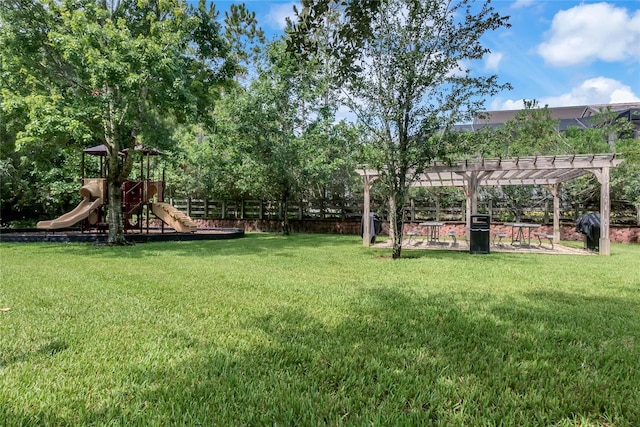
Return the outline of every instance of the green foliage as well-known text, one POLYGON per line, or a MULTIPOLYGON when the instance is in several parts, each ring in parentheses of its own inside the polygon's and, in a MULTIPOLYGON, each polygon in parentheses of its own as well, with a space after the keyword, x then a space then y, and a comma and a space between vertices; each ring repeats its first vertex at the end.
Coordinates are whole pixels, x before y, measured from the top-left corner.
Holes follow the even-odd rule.
MULTIPOLYGON (((560 121, 553 118, 551 112, 547 106, 540 108, 536 100, 531 101, 525 101, 525 108, 517 112, 512 120, 507 121, 504 125, 494 129, 487 127, 476 133, 476 137, 472 137, 477 145, 477 150, 491 157, 511 157, 541 155, 564 154, 569 150, 569 144, 565 136, 561 134, 558 128, 560 121)), ((580 133, 571 133, 580 137, 580 133)))
POLYGON ((639 424, 640 343, 638 245, 612 244, 612 257, 491 253, 485 257, 444 251, 412 251, 398 262, 389 262, 390 250, 366 250, 357 236, 298 235, 293 238, 261 233, 237 240, 139 244, 122 248, 76 245, 0 243, 1 268, 0 295, 0 326, 0 417, 5 425, 427 425, 472 426, 485 425, 634 426, 639 424))
POLYGON ((314 60, 320 57, 334 64, 331 71, 338 87, 345 82, 353 79, 354 74, 364 71, 360 62, 363 48, 367 41, 375 37, 373 23, 377 14, 385 7, 385 3, 378 0, 303 0, 301 10, 294 6, 296 18, 295 22, 287 18, 287 51, 301 61, 314 60))
POLYGON ((263 29, 259 28, 255 13, 248 10, 244 4, 231 4, 229 11, 225 12, 224 23, 225 21, 224 37, 230 48, 229 56, 235 59, 238 64, 236 75, 236 81, 244 77, 248 77, 248 74, 253 71, 249 68, 255 63, 260 51, 260 46, 265 43, 265 39, 263 29))
POLYGON ((17 221, 45 219, 57 216, 62 212, 70 210, 79 200, 78 191, 81 185, 80 174, 80 154, 72 151, 67 152, 61 149, 49 151, 38 150, 33 146, 28 149, 22 150, 18 153, 13 153, 0 160, 0 198, 2 202, 0 216, 3 225, 17 221))
POLYGON ((636 139, 624 139, 616 142, 616 149, 623 154, 624 162, 612 172, 612 185, 614 194, 619 194, 621 199, 633 203, 640 212, 640 142, 636 139))
POLYGON ((200 139, 197 145, 190 143, 192 167, 208 167, 210 175, 201 177, 209 188, 203 190, 223 196, 261 198, 281 201, 284 210, 290 200, 312 196, 314 189, 318 194, 335 184, 347 185, 355 167, 354 157, 356 132, 351 126, 345 123, 334 124, 334 105, 324 99, 326 86, 317 63, 299 63, 285 54, 283 42, 274 42, 266 48, 264 63, 257 77, 246 89, 238 88, 219 103, 214 113, 216 123, 215 131, 200 139))
POLYGON ((225 97, 217 103, 214 114, 216 123, 215 130, 211 131, 199 125, 187 127, 183 126, 177 127, 175 138, 178 142, 174 150, 164 158, 168 161, 167 176, 167 197, 215 198, 236 199, 256 197, 241 190, 242 186, 239 182, 242 178, 242 168, 241 161, 237 155, 234 136, 235 123, 228 117, 223 117, 227 104, 235 102, 233 97, 225 97))
POLYGON ((599 153, 605 153, 611 151, 605 134, 602 128, 595 128, 579 129, 575 127, 571 127, 565 133, 565 137, 569 146, 563 154, 576 154, 599 153))
POLYGON ((139 144, 160 146, 167 134, 167 126, 182 121, 205 121, 212 104, 219 96, 221 87, 228 85, 237 70, 235 61, 228 57, 231 47, 221 34, 222 28, 216 8, 203 0, 195 7, 178 0, 157 2, 128 0, 108 2, 64 0, 60 2, 52 0, 0 0, 0 31, 2 87, 2 117, 11 120, 1 131, 9 134, 17 150, 38 145, 49 151, 62 144, 75 149, 103 143, 107 148, 110 220, 110 242, 117 243, 124 241, 119 199, 119 187, 131 171, 133 155, 123 157, 118 154, 139 144))

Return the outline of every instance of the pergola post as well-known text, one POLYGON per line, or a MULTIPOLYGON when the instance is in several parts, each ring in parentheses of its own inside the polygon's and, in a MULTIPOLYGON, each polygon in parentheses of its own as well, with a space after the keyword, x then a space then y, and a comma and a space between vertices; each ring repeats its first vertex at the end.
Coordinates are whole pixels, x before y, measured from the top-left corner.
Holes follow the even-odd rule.
POLYGON ((600 228, 599 251, 600 255, 610 255, 610 186, 610 168, 605 166, 600 169, 592 169, 591 172, 595 175, 601 186, 600 203, 600 228))
POLYGON ((553 243, 559 243, 561 238, 560 221, 560 187, 561 183, 556 183, 548 187, 550 190, 553 197, 553 243))
POLYGON ((610 171, 609 167, 602 167, 601 195, 600 205, 601 215, 601 220, 600 239, 599 243, 600 253, 604 255, 610 255, 610 210, 610 171))
POLYGON ((477 212, 477 200, 478 178, 478 171, 473 171, 470 173, 464 174, 465 180, 465 185, 464 190, 466 198, 466 229, 466 237, 467 241, 470 241, 470 233, 471 215, 476 214, 477 212))

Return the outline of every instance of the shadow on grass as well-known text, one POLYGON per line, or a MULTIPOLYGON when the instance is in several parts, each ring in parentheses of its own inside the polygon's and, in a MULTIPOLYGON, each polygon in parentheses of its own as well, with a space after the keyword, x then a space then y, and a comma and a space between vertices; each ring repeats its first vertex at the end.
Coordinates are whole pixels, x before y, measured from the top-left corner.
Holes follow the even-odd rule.
MULTIPOLYGON (((400 260, 419 260, 424 259, 437 260, 468 261, 472 265, 510 265, 515 266, 520 265, 537 264, 547 259, 545 254, 534 254, 514 253, 496 252, 489 254, 471 254, 467 251, 439 250, 403 250, 400 260)), ((372 253, 379 258, 391 260, 391 249, 372 249, 372 253)), ((564 259, 571 255, 563 255, 564 259)))
MULTIPOLYGON (((213 425, 362 425, 367 424, 390 425, 523 425, 588 424, 637 425, 640 419, 639 397, 640 370, 637 311, 638 301, 610 298, 587 298, 562 292, 531 292, 526 299, 495 302, 487 309, 467 298, 463 302, 448 295, 421 296, 384 287, 361 292, 337 318, 338 322, 322 321, 308 312, 284 302, 263 316, 247 319, 243 329, 247 334, 243 343, 231 348, 168 330, 162 339, 175 341, 176 349, 188 348, 192 356, 171 366, 141 365, 131 371, 126 381, 138 385, 122 392, 120 404, 93 413, 85 408, 81 423, 213 425)), ((25 426, 28 419, 48 420, 49 424, 68 424, 52 409, 50 413, 24 414, 25 426)), ((21 415, 8 413, 14 420, 21 415)))
POLYGON ((57 339, 49 340, 31 352, 23 351, 11 354, 4 357, 0 357, 0 369, 4 368, 11 364, 29 361, 35 357, 44 356, 53 356, 68 349, 69 345, 63 340, 57 339))

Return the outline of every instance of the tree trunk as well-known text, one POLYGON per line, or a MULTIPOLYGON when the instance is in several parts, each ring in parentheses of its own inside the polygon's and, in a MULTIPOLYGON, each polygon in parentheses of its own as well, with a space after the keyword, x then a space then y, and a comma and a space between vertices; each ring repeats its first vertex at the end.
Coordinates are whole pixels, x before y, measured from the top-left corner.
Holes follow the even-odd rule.
POLYGON ((121 192, 120 185, 110 180, 108 183, 108 223, 109 227, 108 244, 113 245, 123 245, 127 243, 124 234, 124 225, 122 208, 121 203, 121 192))
POLYGON ((640 204, 637 204, 635 205, 636 209, 636 216, 637 214, 636 221, 638 226, 640 226, 640 204))
POLYGON ((282 208, 283 214, 282 221, 282 234, 288 236, 290 233, 290 225, 288 215, 288 210, 289 192, 288 188, 285 188, 282 195, 282 208))
POLYGON ((390 216, 389 218, 390 234, 393 243, 392 250, 392 258, 397 259, 401 257, 403 234, 402 232, 403 228, 403 218, 402 214, 403 206, 401 202, 399 204, 395 194, 389 197, 389 210, 390 216))

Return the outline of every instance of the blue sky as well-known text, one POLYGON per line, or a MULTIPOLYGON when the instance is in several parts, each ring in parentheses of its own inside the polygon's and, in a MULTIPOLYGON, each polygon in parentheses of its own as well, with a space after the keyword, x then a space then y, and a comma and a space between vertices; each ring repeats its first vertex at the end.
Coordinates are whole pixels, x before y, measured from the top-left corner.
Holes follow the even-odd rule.
MULTIPOLYGON (((494 0, 492 4, 501 14, 510 16, 510 27, 486 35, 485 44, 492 52, 480 63, 470 65, 474 71, 498 75, 501 81, 511 83, 513 89, 485 101, 485 109, 490 110, 513 109, 522 108, 522 99, 537 99, 541 105, 552 107, 579 105, 640 102, 640 0, 610 1, 525 0, 494 0)), ((269 37, 276 37, 283 32, 286 16, 293 16, 293 5, 298 2, 289 0, 244 0, 247 7, 256 12, 259 23, 269 37)), ((233 0, 218 0, 214 2, 219 10, 226 10, 233 0)))

